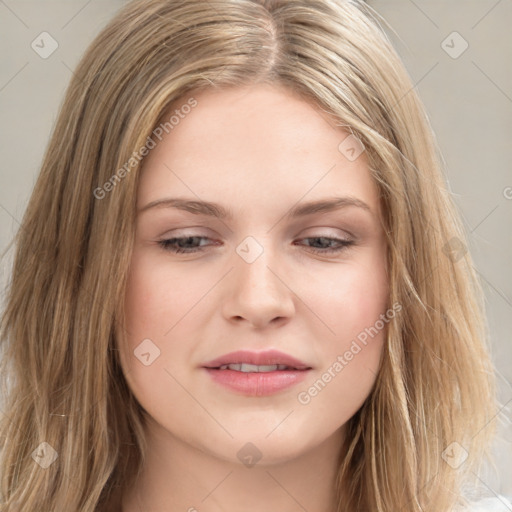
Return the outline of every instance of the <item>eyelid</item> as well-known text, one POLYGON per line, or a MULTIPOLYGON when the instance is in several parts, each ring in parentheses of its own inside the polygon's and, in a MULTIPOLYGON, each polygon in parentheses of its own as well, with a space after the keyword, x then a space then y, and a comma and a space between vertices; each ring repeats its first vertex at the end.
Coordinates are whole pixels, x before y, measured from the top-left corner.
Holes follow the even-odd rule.
POLYGON ((332 236, 336 237, 343 236, 339 234, 340 230, 344 235, 348 235, 351 239, 355 239, 356 237, 352 232, 346 229, 337 227, 327 226, 321 225, 323 226, 313 226, 306 228, 306 234, 300 236, 312 236, 308 234, 309 230, 315 230, 313 236, 332 236), (329 230, 330 228, 334 231, 331 233, 323 231, 321 230, 329 230), (320 232, 320 235, 316 234, 320 232))
POLYGON ((159 238, 168 238, 189 237, 187 236, 194 237, 196 236, 201 237, 212 237, 212 230, 204 226, 190 226, 192 227, 177 228, 165 231, 159 238), (199 230, 196 232, 195 230, 199 230))
MULTIPOLYGON (((323 224, 319 225, 315 225, 304 228, 293 236, 307 236, 302 234, 303 230, 307 232, 310 230, 333 230, 333 233, 327 233, 320 231, 323 235, 318 235, 316 231, 315 231, 313 236, 324 236, 323 233, 327 236, 333 236, 338 237, 340 236, 339 232, 345 233, 352 238, 356 238, 356 236, 348 229, 337 226, 330 226, 323 224)), ((208 231, 212 233, 211 229, 205 225, 197 225, 195 226, 190 226, 177 228, 164 232, 160 237, 170 236, 174 237, 183 236, 211 236, 209 235, 204 235, 205 231, 201 231, 197 234, 192 230, 196 229, 208 231)), ((296 231, 295 227, 293 231, 296 231)))

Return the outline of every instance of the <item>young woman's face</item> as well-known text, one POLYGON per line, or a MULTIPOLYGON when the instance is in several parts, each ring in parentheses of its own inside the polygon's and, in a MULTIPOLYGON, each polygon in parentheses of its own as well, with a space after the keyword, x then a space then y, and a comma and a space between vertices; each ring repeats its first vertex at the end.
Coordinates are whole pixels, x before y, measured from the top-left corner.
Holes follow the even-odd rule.
POLYGON ((227 460, 243 461, 245 456, 263 457, 262 463, 289 460, 330 440, 339 443, 345 430, 341 428, 357 411, 368 396, 377 376, 387 324, 390 320, 384 232, 381 223, 377 189, 370 176, 364 149, 356 139, 332 124, 319 110, 282 88, 260 85, 247 88, 204 92, 186 97, 173 107, 178 110, 169 131, 147 155, 139 189, 136 237, 126 296, 126 334, 120 344, 122 366, 131 390, 150 417, 149 426, 162 438, 171 439, 227 460), (310 204, 340 200, 337 208, 310 204))

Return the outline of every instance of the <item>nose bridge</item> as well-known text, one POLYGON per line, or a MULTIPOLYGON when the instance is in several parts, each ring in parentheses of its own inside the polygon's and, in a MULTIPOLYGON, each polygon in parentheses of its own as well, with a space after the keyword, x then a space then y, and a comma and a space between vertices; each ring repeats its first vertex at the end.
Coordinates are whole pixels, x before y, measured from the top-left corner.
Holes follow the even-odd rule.
POLYGON ((242 317, 254 323, 260 323, 271 320, 276 317, 285 317, 293 314, 293 294, 286 284, 286 277, 283 270, 282 260, 270 245, 270 236, 257 238, 249 236, 237 246, 236 251, 235 267, 232 275, 233 283, 225 312, 228 316, 242 317))
POLYGON ((276 252, 271 245, 270 236, 262 237, 247 236, 237 247, 236 250, 240 261, 236 262, 237 285, 241 287, 246 291, 258 293, 270 293, 274 295, 280 293, 282 284, 276 275, 277 273, 275 269, 280 267, 276 252))

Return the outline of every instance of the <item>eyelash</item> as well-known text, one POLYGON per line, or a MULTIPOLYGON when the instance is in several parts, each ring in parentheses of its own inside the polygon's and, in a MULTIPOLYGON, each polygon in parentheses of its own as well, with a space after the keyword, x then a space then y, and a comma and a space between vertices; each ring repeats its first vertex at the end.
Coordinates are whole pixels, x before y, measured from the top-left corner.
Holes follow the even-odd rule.
MULTIPOLYGON (((177 237, 158 241, 158 244, 165 250, 174 253, 189 254, 203 251, 204 249, 200 248, 184 249, 173 245, 178 241, 190 239, 208 239, 208 237, 196 236, 189 236, 187 237, 177 237)), ((307 246, 313 252, 319 254, 327 254, 338 253, 355 244, 353 241, 330 237, 316 236, 318 237, 307 237, 301 240, 309 240, 320 239, 338 242, 340 246, 333 248, 332 247, 320 249, 307 246)))

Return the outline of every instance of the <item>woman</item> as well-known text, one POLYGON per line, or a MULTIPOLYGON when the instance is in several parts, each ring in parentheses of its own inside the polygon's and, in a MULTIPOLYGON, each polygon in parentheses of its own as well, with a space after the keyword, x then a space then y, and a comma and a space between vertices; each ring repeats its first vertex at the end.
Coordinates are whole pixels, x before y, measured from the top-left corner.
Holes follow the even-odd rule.
POLYGON ((469 508, 463 492, 492 438, 497 407, 480 291, 465 245, 464 231, 445 185, 433 137, 422 106, 401 63, 367 7, 354 1, 140 0, 129 3, 94 40, 74 74, 17 239, 17 253, 2 328, 5 415, 2 425, 2 511, 217 511, 221 510, 396 511, 451 511, 469 508))

